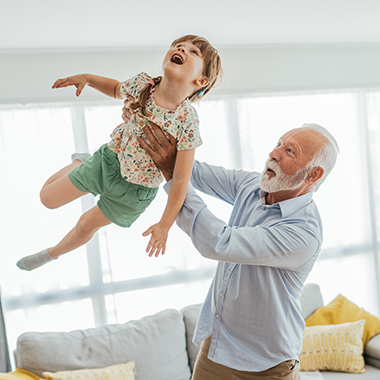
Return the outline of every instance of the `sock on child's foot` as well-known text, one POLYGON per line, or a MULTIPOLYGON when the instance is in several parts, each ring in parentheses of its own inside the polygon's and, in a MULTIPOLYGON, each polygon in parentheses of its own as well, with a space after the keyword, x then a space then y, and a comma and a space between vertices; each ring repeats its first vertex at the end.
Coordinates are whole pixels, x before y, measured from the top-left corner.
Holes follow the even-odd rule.
POLYGON ((71 156, 72 161, 77 160, 78 160, 83 163, 84 162, 91 158, 91 154, 87 153, 73 153, 71 156))
POLYGON ((21 269, 23 270, 30 271, 35 269, 51 261, 56 260, 50 256, 47 249, 44 250, 38 253, 32 255, 26 256, 18 261, 16 265, 21 269))

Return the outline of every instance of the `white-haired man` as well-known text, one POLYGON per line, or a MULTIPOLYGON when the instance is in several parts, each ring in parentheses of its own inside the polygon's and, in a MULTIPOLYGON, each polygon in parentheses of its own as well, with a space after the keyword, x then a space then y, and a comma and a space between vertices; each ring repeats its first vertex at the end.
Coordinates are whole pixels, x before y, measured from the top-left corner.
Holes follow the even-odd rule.
MULTIPOLYGON (((202 343, 193 374, 193 380, 299 379, 298 358, 302 348, 302 333, 305 326, 301 315, 300 298, 303 285, 317 258, 322 244, 322 225, 317 208, 311 196, 334 166, 338 151, 336 141, 324 128, 314 124, 306 124, 284 134, 270 154, 264 170, 261 174, 252 172, 230 170, 195 162, 186 199, 177 220, 178 225, 190 236, 194 245, 204 257, 218 261, 216 273, 201 311, 194 336, 195 344, 202 343), (228 224, 217 218, 210 212, 194 188, 234 205, 228 224)), ((165 186, 169 192, 175 157, 175 140, 166 138, 157 126, 150 125, 157 137, 145 126, 145 133, 151 145, 140 139, 140 143, 160 168, 168 182, 165 186)))

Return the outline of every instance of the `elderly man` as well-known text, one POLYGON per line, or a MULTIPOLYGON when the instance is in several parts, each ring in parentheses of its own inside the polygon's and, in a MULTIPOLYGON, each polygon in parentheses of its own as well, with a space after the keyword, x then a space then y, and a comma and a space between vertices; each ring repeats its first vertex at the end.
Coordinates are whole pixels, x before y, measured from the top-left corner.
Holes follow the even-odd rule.
MULTIPOLYGON (((203 341, 194 370, 193 380, 252 379, 300 379, 297 360, 302 348, 302 333, 305 325, 301 315, 300 298, 303 285, 317 258, 322 244, 322 225, 317 208, 311 196, 334 166, 338 150, 335 140, 324 128, 314 124, 305 124, 300 128, 291 130, 282 136, 271 153, 262 173, 230 170, 195 162, 185 202, 176 222, 191 238, 194 245, 204 257, 218 261, 216 273, 201 311, 194 336, 195 345, 203 341), (228 225, 210 212, 194 188, 234 205, 228 225)), ((145 133, 151 145, 140 139, 140 143, 160 168, 168 182, 165 187, 168 192, 173 171, 175 152, 175 140, 166 138, 157 126, 150 125, 155 135, 145 126, 145 133)))

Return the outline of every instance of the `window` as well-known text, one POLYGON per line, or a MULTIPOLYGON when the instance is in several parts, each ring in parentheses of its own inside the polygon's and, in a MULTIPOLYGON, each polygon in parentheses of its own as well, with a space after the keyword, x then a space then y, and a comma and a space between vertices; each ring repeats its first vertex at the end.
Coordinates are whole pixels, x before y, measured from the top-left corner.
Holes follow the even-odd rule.
MULTIPOLYGON (((96 199, 89 195, 56 210, 46 210, 39 201, 39 190, 48 177, 70 162, 70 155, 75 151, 94 151, 109 139, 109 135, 120 120, 120 104, 95 102, 91 104, 54 104, 0 107, 0 170, 3 180, 0 192, 3 200, 2 217, 2 262, 0 274, 10 350, 15 348, 17 337, 24 331, 70 330, 91 327, 107 323, 121 323, 171 307, 178 308, 203 301, 208 290, 216 263, 205 259, 196 251, 188 237, 175 225, 170 232, 167 253, 160 258, 149 258, 144 251, 148 240, 140 235, 146 228, 159 219, 166 203, 166 194, 162 189, 149 209, 128 230, 112 225, 99 231, 89 244, 63 256, 57 261, 30 273, 21 271, 14 265, 18 259, 55 244, 72 228, 82 213, 95 204, 96 199)), ((201 123, 201 133, 204 144, 196 150, 196 158, 213 164, 261 172, 269 153, 283 133, 306 122, 314 122, 325 126, 337 139, 341 152, 333 172, 314 197, 319 208, 324 225, 324 241, 322 253, 308 280, 320 284, 326 303, 340 292, 371 312, 378 313, 379 284, 378 247, 380 232, 380 176, 380 146, 379 93, 345 92, 347 93, 312 94, 235 98, 203 101, 197 105, 201 123)), ((209 209, 227 222, 231 208, 205 196, 209 209)))
POLYGON ((339 293, 343 293, 353 301, 373 312, 378 313, 377 273, 378 269, 378 246, 380 210, 378 205, 380 180, 379 175, 380 128, 379 111, 379 94, 343 93, 325 94, 261 97, 239 100, 239 133, 241 137, 242 157, 245 169, 261 170, 269 152, 283 133, 306 122, 314 122, 327 128, 337 140, 340 150, 336 165, 329 177, 314 196, 323 221, 324 239, 321 255, 307 281, 319 283, 326 303, 339 293))

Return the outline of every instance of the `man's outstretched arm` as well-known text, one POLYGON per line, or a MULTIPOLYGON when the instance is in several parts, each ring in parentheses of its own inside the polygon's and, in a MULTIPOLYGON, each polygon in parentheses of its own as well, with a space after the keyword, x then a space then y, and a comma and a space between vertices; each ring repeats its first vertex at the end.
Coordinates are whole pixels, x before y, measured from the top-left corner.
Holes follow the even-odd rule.
MULTIPOLYGON (((319 245, 314 233, 303 226, 293 225, 284 228, 278 227, 268 228, 260 226, 252 227, 247 226, 239 227, 231 227, 211 213, 202 199, 196 193, 193 187, 189 184, 186 200, 177 218, 177 223, 191 238, 195 246, 202 255, 211 259, 245 264, 266 265, 290 268, 294 268, 300 266, 316 252, 319 245), (293 259, 289 259, 290 252, 293 259)), ((143 128, 149 143, 139 137, 140 143, 163 173, 167 182, 172 179, 175 160, 177 150, 176 145, 176 140, 172 137, 167 138, 159 127, 152 123, 143 128)), ((168 193, 171 184, 167 184, 164 187, 168 193)), ((219 180, 212 185, 221 186, 219 180)), ((248 175, 243 172, 238 177, 248 175)), ((220 175, 215 176, 220 179, 220 175)))

